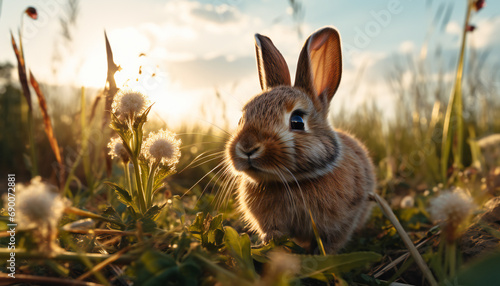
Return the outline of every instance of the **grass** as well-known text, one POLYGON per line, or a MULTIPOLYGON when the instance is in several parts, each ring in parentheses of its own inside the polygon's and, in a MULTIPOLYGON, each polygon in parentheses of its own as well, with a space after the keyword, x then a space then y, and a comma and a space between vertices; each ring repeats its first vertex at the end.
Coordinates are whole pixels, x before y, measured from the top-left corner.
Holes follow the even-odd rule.
MULTIPOLYGON (((2 155, 1 172, 16 174, 16 183, 28 182, 35 170, 47 181, 59 186, 62 196, 72 201, 54 233, 61 251, 50 253, 40 251, 47 242, 37 238, 33 230, 17 230, 16 235, 16 275, 24 282, 43 281, 50 283, 64 283, 71 278, 82 285, 127 283, 161 285, 161 281, 170 281, 175 285, 263 285, 322 285, 322 281, 343 285, 380 285, 393 281, 416 285, 429 284, 410 256, 394 225, 376 207, 365 229, 338 255, 306 255, 302 249, 286 237, 261 246, 256 236, 246 233, 232 198, 224 200, 223 208, 217 208, 214 203, 227 187, 215 170, 229 135, 224 128, 186 124, 175 131, 182 142, 180 160, 175 174, 161 173, 156 165, 147 163, 139 154, 142 137, 150 131, 154 132, 166 127, 164 122, 139 120, 140 124, 125 124, 105 111, 116 92, 114 88, 105 89, 104 95, 96 98, 84 89, 75 92, 79 103, 64 109, 50 103, 39 112, 35 103, 32 108, 34 143, 30 143, 30 132, 18 132, 31 127, 22 93, 8 77, 4 75, 5 87, 0 94, 2 102, 0 143, 2 155), (106 146, 111 135, 110 121, 128 146, 134 166, 130 173, 119 160, 110 160, 106 146), (53 139, 47 135, 48 125, 53 129, 53 139), (64 120, 65 116, 78 118, 71 123, 64 120), (37 147, 34 160, 30 147, 37 147), (55 138, 59 149, 53 153, 55 138)), ((482 281, 478 285, 497 280, 496 266, 500 261, 500 256, 480 257, 475 261, 464 261, 458 241, 447 242, 444 238, 447 228, 434 225, 428 210, 430 202, 450 188, 461 188, 474 199, 478 209, 460 227, 465 228, 479 219, 482 207, 497 191, 489 181, 499 167, 487 163, 477 144, 479 138, 500 132, 500 92, 492 79, 486 56, 469 50, 468 62, 461 54, 455 83, 450 85, 442 71, 436 78, 428 65, 441 59, 401 59, 394 64, 394 73, 388 74, 389 84, 399 96, 395 101, 396 120, 387 120, 383 110, 370 102, 353 112, 343 110, 332 117, 335 126, 349 131, 366 144, 377 167, 378 191, 390 206, 436 278, 442 285, 459 285, 463 281, 482 281), (421 80, 404 84, 403 69, 421 80), (463 122, 450 129, 453 113, 463 122)), ((9 258, 7 223, 9 215, 6 207, 0 221, 0 258, 9 258)), ((220 110, 223 117, 227 114, 224 101, 220 99, 220 110)), ((491 231, 491 239, 500 239, 497 232, 491 231)), ((113 81, 112 70, 108 75, 108 82, 113 81)), ((10 70, 9 65, 2 65, 2 70, 10 70)), ((107 61, 116 67, 111 56, 107 61)), ((107 48, 110 56, 112 47, 108 43, 107 48)))

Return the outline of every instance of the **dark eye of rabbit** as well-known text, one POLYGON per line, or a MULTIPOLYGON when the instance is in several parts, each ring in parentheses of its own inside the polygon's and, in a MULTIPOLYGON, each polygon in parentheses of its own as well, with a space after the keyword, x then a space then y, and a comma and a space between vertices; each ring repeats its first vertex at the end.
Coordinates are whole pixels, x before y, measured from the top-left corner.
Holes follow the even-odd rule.
POLYGON ((293 112, 290 118, 290 126, 292 130, 301 130, 303 131, 305 127, 304 118, 303 120, 304 112, 300 110, 297 110, 293 112))

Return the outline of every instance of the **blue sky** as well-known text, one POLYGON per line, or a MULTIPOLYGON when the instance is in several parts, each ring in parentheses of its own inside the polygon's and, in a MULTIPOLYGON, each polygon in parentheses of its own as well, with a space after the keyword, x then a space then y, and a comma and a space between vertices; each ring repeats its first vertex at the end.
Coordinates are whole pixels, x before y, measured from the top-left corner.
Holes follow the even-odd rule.
MULTIPOLYGON (((147 0, 143 1, 104 1, 90 0, 80 1, 80 9, 75 27, 71 29, 73 42, 64 42, 60 35, 59 18, 65 18, 66 1, 59 0, 43 1, 1 1, 0 28, 0 61, 15 61, 10 45, 9 30, 17 31, 22 11, 28 6, 36 6, 40 15, 38 21, 24 18, 25 34, 24 44, 26 59, 30 68, 40 81, 52 84, 99 87, 105 83, 106 67, 103 31, 107 31, 115 56, 115 61, 125 69, 117 75, 118 83, 140 89, 151 95, 157 107, 166 118, 177 116, 200 117, 192 112, 202 105, 210 111, 216 88, 220 92, 232 117, 237 117, 242 104, 259 91, 254 52, 253 34, 257 32, 269 36, 288 61, 290 71, 294 74, 297 58, 306 36, 325 25, 332 25, 338 28, 342 36, 344 47, 344 70, 342 83, 334 101, 339 105, 355 106, 363 101, 390 102, 393 96, 386 82, 387 74, 393 66, 393 58, 409 55, 417 58, 427 38, 430 51, 440 45, 452 64, 457 52, 465 13, 465 1, 445 0, 423 1, 409 0, 357 1, 303 1, 302 37, 298 35, 288 1, 259 0, 255 1, 232 0, 168 1, 147 0), (435 18, 439 9, 451 11, 447 22, 443 13, 435 18), (138 75, 138 66, 142 66, 143 73, 138 75), (147 57, 138 57, 143 52, 147 57)), ((470 34, 470 43, 479 50, 491 50, 490 61, 499 63, 500 39, 497 35, 500 28, 500 1, 487 1, 485 8, 473 16, 472 21, 478 29, 470 34)), ((447 68, 451 73, 454 67, 451 63, 447 68)), ((204 118, 210 122, 214 118, 204 118)))

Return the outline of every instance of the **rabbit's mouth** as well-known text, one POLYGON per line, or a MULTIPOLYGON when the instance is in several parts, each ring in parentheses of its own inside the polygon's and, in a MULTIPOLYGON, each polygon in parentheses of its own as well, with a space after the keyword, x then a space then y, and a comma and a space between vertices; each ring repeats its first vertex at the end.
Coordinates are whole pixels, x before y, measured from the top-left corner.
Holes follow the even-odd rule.
POLYGON ((268 171, 257 168, 253 166, 250 166, 249 168, 242 172, 248 177, 252 179, 253 181, 258 182, 276 182, 281 181, 280 177, 273 173, 268 171))
POLYGON ((245 162, 240 162, 237 168, 235 165, 235 169, 241 173, 242 173, 248 178, 255 182, 265 183, 268 182, 274 182, 293 181, 294 179, 286 174, 283 170, 278 170, 275 168, 268 168, 265 166, 260 166, 257 161, 251 160, 245 160, 245 162))

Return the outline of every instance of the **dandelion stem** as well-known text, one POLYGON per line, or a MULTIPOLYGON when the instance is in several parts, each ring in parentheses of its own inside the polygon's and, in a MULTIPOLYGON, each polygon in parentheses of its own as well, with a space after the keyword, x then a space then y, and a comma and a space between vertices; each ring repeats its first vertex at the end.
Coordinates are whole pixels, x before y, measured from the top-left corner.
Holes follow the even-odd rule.
POLYGON ((454 242, 450 243, 447 243, 447 251, 448 257, 446 258, 450 261, 448 263, 449 267, 449 278, 452 279, 455 277, 456 263, 456 243, 454 242))
POLYGON ((147 204, 147 208, 150 208, 152 205, 153 188, 154 176, 159 165, 160 161, 156 160, 152 165, 150 170, 147 184, 146 191, 147 204))
POLYGON ((137 191, 138 189, 139 208, 142 214, 144 214, 146 210, 145 196, 143 188, 143 185, 140 172, 140 168, 138 160, 135 154, 133 154, 132 159, 133 164, 134 166, 134 170, 136 179, 137 191))
POLYGON ((130 174, 129 166, 128 162, 123 162, 123 164, 125 175, 127 182, 128 187, 131 197, 134 197, 132 186, 130 174))

